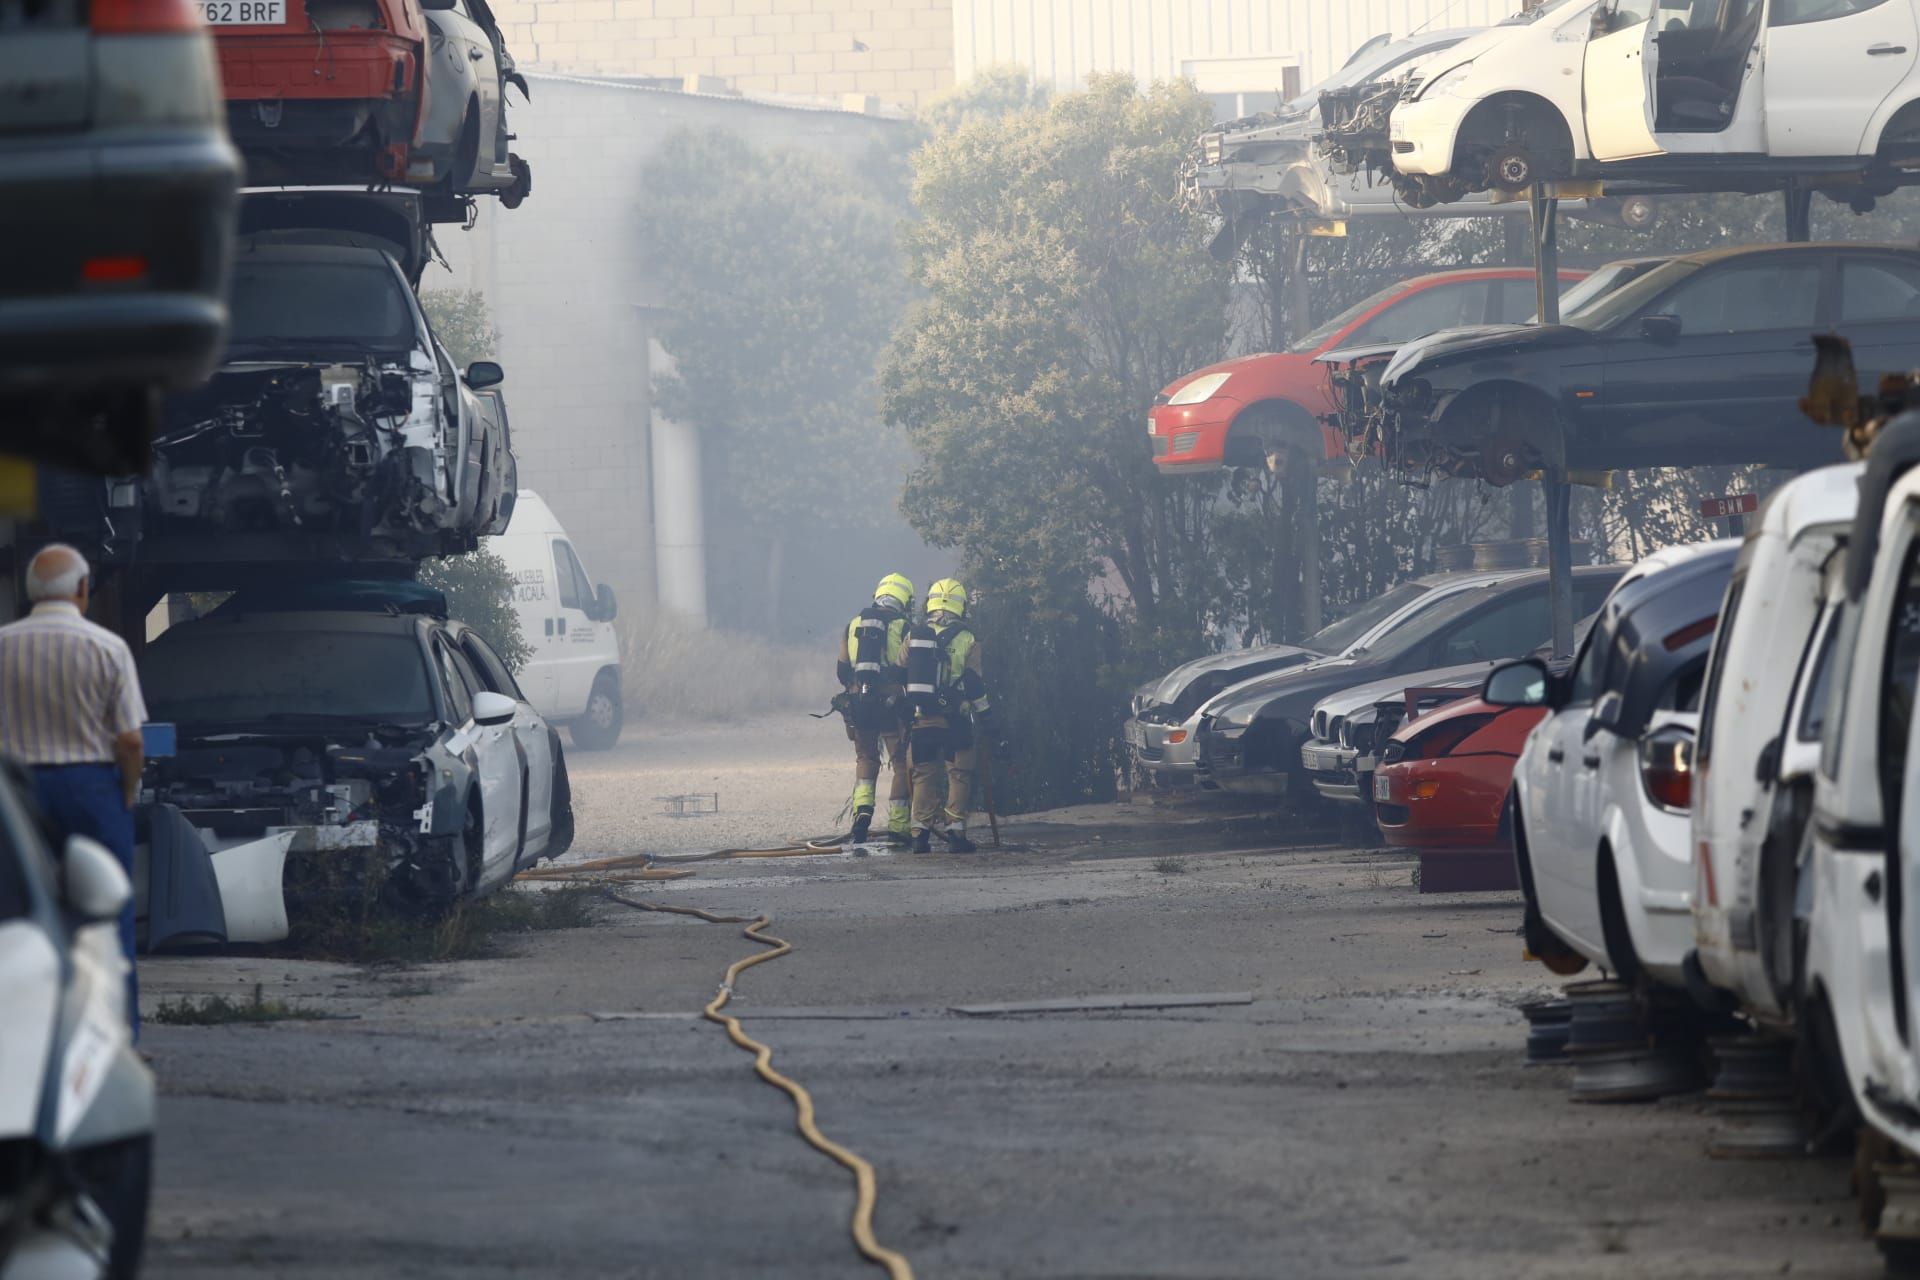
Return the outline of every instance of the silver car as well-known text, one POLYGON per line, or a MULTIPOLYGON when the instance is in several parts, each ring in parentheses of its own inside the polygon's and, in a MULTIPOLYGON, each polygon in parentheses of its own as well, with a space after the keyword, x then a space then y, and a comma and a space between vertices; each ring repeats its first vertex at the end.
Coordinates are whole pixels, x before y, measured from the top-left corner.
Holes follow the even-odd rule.
POLYGON ((1201 711, 1212 699, 1237 685, 1278 671, 1338 657, 1349 657, 1374 644, 1425 607, 1459 591, 1504 580, 1520 570, 1431 574, 1402 583, 1296 645, 1270 645, 1215 654, 1184 664, 1134 695, 1133 712, 1124 729, 1136 773, 1161 783, 1192 782, 1199 763, 1197 736, 1201 711))

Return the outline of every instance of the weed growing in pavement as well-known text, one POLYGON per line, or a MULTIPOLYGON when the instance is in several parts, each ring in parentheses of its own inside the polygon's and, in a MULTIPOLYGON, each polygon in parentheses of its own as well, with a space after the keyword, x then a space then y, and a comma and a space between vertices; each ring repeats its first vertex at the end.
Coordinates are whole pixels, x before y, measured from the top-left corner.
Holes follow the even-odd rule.
POLYGON ((1166 875, 1186 874, 1189 868, 1185 860, 1177 857, 1162 857, 1156 859, 1152 864, 1153 869, 1161 874, 1166 875))
POLYGON ((507 938, 539 932, 583 927, 591 923, 597 891, 589 885, 569 885, 539 889, 508 887, 476 902, 462 902, 440 915, 405 914, 377 904, 369 908, 349 902, 332 911, 319 904, 300 915, 282 952, 301 957, 363 964, 439 962, 488 958, 500 954, 507 938))
POLYGON ((294 1020, 324 1020, 336 1016, 310 1006, 292 1005, 277 999, 264 999, 262 984, 255 983, 251 1001, 234 1001, 223 995, 214 995, 197 1002, 184 998, 176 1002, 162 1002, 149 1018, 152 1022, 169 1025, 207 1026, 240 1023, 258 1024, 294 1020))

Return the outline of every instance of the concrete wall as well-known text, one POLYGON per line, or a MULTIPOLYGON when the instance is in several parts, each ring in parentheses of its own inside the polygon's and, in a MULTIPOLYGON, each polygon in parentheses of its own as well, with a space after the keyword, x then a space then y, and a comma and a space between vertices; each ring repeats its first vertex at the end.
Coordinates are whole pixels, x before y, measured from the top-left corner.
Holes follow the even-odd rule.
POLYGON ((659 143, 680 128, 728 128, 760 146, 797 145, 845 156, 861 155, 881 131, 903 127, 898 121, 834 110, 804 109, 575 78, 532 75, 532 105, 514 107, 515 148, 533 164, 533 193, 519 209, 508 211, 484 199, 474 228, 443 227, 437 236, 451 269, 429 268, 421 289, 480 289, 501 337, 497 354, 507 373, 505 389, 522 485, 542 493, 575 539, 592 575, 614 586, 629 613, 649 612, 657 596, 649 427, 652 406, 647 367, 655 294, 639 265, 646 229, 635 212, 643 162, 659 143))
POLYGON ((521 64, 554 71, 682 79, 690 75, 719 76, 747 93, 837 96, 847 92, 876 96, 886 103, 911 106, 954 83, 953 0, 492 0, 510 49, 521 64))

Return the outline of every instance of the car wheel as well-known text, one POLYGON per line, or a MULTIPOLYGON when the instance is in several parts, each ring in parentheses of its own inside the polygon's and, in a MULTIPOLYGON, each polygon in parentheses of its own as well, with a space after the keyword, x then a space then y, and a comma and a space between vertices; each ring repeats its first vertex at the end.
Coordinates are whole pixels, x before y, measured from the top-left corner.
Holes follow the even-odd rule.
POLYGON ((1546 925, 1537 905, 1537 898, 1517 795, 1510 792, 1505 821, 1513 842, 1517 874, 1523 893, 1522 939, 1528 954, 1557 976, 1571 976, 1584 970, 1588 964, 1587 958, 1571 948, 1546 925))
POLYGON ((1509 193, 1519 193, 1527 190, 1536 182, 1536 165, 1530 153, 1522 147, 1506 146, 1496 150, 1488 161, 1487 182, 1491 187, 1509 193))
POLYGON ((553 762, 553 777, 551 797, 551 830, 544 858, 558 858, 570 849, 575 833, 575 824, 569 777, 557 733, 552 736, 553 762))
POLYGON ((573 742, 584 750, 608 750, 617 743, 624 724, 624 712, 619 682, 610 672, 602 672, 596 679, 584 714, 569 724, 569 732, 573 742))
POLYGON ((1644 969, 1633 943, 1625 912, 1612 850, 1604 844, 1600 849, 1596 885, 1599 901, 1603 942, 1619 979, 1630 986, 1639 983, 1644 976, 1644 969))
POLYGON ((75 1155, 75 1166, 79 1181, 112 1226, 113 1236, 106 1274, 110 1280, 132 1280, 139 1272, 147 1225, 151 1187, 152 1139, 149 1135, 88 1149, 75 1155))

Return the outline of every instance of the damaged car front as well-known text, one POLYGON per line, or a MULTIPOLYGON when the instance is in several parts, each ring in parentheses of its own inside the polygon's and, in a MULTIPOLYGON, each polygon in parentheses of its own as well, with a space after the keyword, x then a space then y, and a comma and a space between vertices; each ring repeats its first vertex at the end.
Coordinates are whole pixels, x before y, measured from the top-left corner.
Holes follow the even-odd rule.
POLYGON ((426 618, 394 613, 313 612, 222 615, 218 612, 172 628, 149 645, 139 664, 154 718, 177 725, 177 754, 149 763, 140 801, 193 826, 211 856, 231 942, 273 941, 287 936, 289 916, 336 901, 379 901, 426 910, 449 903, 471 887, 480 837, 468 821, 475 772, 429 662, 426 618))

